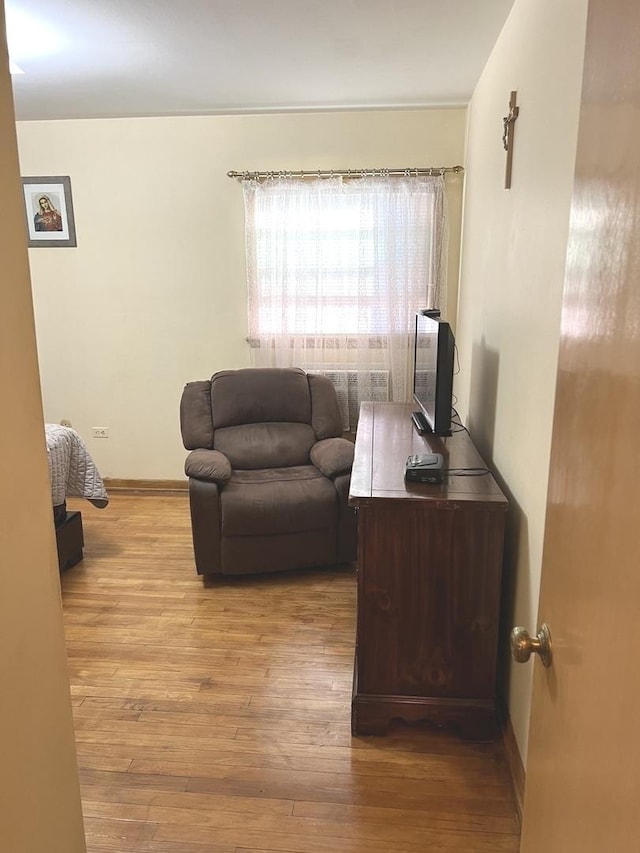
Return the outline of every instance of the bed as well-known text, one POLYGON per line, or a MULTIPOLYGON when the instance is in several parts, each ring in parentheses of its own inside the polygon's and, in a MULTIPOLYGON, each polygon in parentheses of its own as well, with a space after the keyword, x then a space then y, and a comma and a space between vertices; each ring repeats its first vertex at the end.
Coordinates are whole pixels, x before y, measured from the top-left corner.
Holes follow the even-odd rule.
POLYGON ((84 497, 99 509, 108 506, 109 498, 100 474, 80 435, 71 428, 57 424, 45 424, 45 429, 52 497, 53 512, 60 570, 69 568, 82 560, 84 544, 81 513, 77 511, 67 512, 66 501, 68 497, 84 497))

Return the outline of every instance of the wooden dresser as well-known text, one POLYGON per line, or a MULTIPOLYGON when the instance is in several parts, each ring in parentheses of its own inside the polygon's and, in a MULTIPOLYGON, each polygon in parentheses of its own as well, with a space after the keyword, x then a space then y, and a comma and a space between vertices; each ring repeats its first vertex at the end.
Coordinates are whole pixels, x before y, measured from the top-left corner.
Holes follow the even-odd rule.
POLYGON ((504 534, 507 501, 491 474, 480 476, 448 476, 441 485, 409 484, 403 479, 406 457, 416 453, 443 453, 451 470, 485 467, 465 430, 445 439, 418 435, 411 422, 412 404, 363 403, 358 426, 349 502, 358 509, 358 592, 356 649, 352 709, 353 734, 383 734, 393 718, 411 722, 429 720, 436 724, 454 723, 464 738, 486 740, 496 736, 496 665, 504 534))

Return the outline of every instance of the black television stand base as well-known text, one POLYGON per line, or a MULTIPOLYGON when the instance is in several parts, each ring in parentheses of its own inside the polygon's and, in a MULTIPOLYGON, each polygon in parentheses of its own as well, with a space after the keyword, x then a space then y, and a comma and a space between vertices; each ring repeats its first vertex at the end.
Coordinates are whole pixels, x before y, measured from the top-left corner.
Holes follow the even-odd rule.
POLYGON ((413 411, 411 417, 414 428, 419 435, 430 434, 433 432, 424 414, 420 411, 413 411))

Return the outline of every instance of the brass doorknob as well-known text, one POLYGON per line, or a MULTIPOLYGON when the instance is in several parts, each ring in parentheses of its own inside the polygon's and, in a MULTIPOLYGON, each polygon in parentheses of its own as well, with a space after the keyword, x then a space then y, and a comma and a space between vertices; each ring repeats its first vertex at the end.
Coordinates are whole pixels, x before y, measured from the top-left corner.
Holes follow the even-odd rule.
POLYGON ((536 637, 531 637, 526 629, 522 627, 515 627, 512 631, 510 637, 511 654, 514 660, 521 663, 528 661, 532 653, 539 655, 542 663, 545 667, 549 667, 552 661, 551 634, 548 624, 542 624, 536 637))

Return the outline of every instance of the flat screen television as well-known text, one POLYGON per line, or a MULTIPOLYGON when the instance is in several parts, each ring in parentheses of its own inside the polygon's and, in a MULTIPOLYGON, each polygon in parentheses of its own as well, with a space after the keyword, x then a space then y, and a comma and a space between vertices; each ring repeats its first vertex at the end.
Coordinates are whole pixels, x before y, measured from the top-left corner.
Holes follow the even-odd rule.
POLYGON ((440 319, 438 311, 424 310, 416 314, 413 389, 413 399, 419 405, 419 410, 411 415, 415 428, 420 434, 432 433, 438 436, 451 436, 452 401, 455 352, 455 343, 453 334, 448 323, 440 319))

